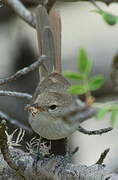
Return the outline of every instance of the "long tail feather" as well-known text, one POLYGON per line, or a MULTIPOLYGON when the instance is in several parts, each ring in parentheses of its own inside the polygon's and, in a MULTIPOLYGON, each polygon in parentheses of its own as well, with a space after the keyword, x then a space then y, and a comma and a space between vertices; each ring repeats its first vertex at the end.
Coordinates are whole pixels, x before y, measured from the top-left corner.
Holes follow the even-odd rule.
POLYGON ((55 50, 53 37, 53 33, 51 29, 52 29, 49 18, 49 16, 45 8, 46 7, 44 7, 40 5, 40 6, 37 7, 36 11, 36 15, 37 25, 36 25, 38 41, 39 51, 39 55, 45 54, 47 57, 47 62, 46 62, 41 66, 40 71, 41 80, 42 80, 49 74, 53 71, 55 59, 55 50))
POLYGON ((55 49, 55 58, 56 56, 55 61, 55 71, 59 73, 61 73, 61 19, 59 13, 53 9, 51 10, 49 15, 53 30, 54 39, 55 49))

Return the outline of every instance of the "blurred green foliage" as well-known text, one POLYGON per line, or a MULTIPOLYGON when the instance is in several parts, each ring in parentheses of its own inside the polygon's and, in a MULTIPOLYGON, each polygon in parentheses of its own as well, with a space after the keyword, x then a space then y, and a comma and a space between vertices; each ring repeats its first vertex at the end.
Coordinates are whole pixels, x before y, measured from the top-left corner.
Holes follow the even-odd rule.
POLYGON ((104 21, 109 25, 115 25, 118 21, 118 17, 112 14, 102 10, 98 9, 93 11, 94 12, 95 12, 101 15, 104 21))
POLYGON ((115 123, 117 118, 118 108, 118 103, 116 102, 110 102, 99 104, 101 103, 94 103, 94 99, 91 94, 91 92, 101 88, 104 82, 104 77, 101 75, 97 75, 93 77, 90 77, 93 65, 92 61, 88 56, 87 51, 86 53, 85 49, 81 48, 79 51, 77 60, 78 68, 78 72, 65 71, 63 74, 64 76, 77 82, 77 84, 76 85, 72 85, 68 88, 68 92, 72 94, 73 95, 80 95, 85 94, 87 99, 86 98, 86 103, 89 102, 88 105, 93 105, 91 106, 96 107, 99 109, 97 113, 96 114, 96 118, 99 119, 103 119, 106 114, 110 112, 111 114, 110 122, 113 127, 115 123))
POLYGON ((93 91, 99 89, 102 85, 104 81, 104 77, 102 75, 98 75, 94 77, 90 78, 90 74, 92 70, 93 64, 91 60, 89 58, 86 51, 82 48, 80 50, 79 48, 78 59, 77 57, 78 71, 80 71, 76 73, 76 72, 67 71, 63 73, 65 77, 69 78, 78 82, 78 85, 74 85, 70 86, 68 90, 69 92, 70 93, 74 95, 78 94, 78 95, 87 93, 88 92, 93 91))

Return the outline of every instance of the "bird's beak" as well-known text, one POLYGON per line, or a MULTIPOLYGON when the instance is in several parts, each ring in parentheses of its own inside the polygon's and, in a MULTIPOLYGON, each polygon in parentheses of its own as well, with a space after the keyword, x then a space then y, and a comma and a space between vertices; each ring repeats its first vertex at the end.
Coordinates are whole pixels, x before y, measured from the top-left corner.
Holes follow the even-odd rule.
POLYGON ((25 106, 24 110, 31 112, 33 116, 38 112, 40 112, 44 111, 44 108, 40 106, 39 107, 37 103, 35 104, 29 104, 25 106))
POLYGON ((28 111, 33 108, 37 108, 38 106, 38 104, 27 104, 24 109, 27 111, 28 111))

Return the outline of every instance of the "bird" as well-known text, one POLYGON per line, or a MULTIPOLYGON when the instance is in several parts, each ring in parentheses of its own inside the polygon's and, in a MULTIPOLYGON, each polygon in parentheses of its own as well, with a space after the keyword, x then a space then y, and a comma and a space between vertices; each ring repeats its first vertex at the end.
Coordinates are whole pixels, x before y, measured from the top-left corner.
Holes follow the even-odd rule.
POLYGON ((37 9, 36 13, 37 23, 37 31, 39 46, 40 54, 46 54, 48 61, 42 64, 39 70, 40 80, 34 93, 31 102, 25 108, 29 113, 29 123, 32 129, 38 134, 42 137, 51 140, 57 140, 65 138, 69 136, 78 129, 79 125, 79 121, 73 121, 71 117, 77 112, 72 110, 71 109, 71 105, 74 101, 74 97, 70 94, 69 95, 68 89, 70 85, 69 81, 61 74, 61 29, 60 16, 54 11, 48 14, 44 6, 40 5, 37 9), (68 110, 71 112, 68 114, 68 110))
POLYGON ((64 116, 73 102, 74 100, 73 96, 69 94, 67 90, 70 84, 61 74, 54 72, 53 72, 45 79, 40 83, 39 84, 36 90, 32 101, 34 103, 28 104, 25 108, 28 112, 29 110, 29 122, 33 130, 37 133, 42 137, 51 140, 56 140, 64 138, 69 136, 78 129, 79 125, 79 123, 75 121, 74 123, 70 121, 64 116))

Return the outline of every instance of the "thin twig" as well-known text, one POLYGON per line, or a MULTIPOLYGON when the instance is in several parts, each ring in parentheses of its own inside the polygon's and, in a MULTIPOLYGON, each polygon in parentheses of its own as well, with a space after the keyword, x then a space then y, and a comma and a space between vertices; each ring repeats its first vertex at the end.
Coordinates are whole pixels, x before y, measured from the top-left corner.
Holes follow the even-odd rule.
POLYGON ((13 75, 12 75, 9 77, 2 79, 0 79, 0 85, 2 85, 12 81, 16 80, 20 77, 27 74, 32 71, 33 71, 39 67, 46 58, 46 57, 47 56, 43 55, 38 59, 40 60, 38 60, 29 66, 22 69, 18 71, 13 75))
POLYGON ((100 156, 100 157, 96 163, 97 164, 103 164, 103 162, 107 155, 110 150, 109 148, 105 150, 100 156))
POLYGON ((26 22, 30 25, 35 28, 36 26, 36 19, 34 15, 23 5, 21 1, 17 0, 2 0, 3 2, 4 3, 12 8, 18 16, 19 16, 26 22))
POLYGON ((28 94, 29 93, 16 92, 12 91, 0 90, 0 96, 9 96, 18 98, 25 99, 28 101, 30 101, 32 99, 32 95, 28 94))
POLYGON ((91 135, 101 135, 110 131, 114 128, 111 127, 102 129, 90 131, 85 129, 81 126, 79 126, 78 131, 84 134, 91 135))
POLYGON ((26 131, 31 132, 31 129, 27 126, 21 123, 19 123, 21 122, 17 120, 12 118, 8 115, 5 113, 1 111, 0 112, 0 119, 4 119, 8 121, 9 123, 14 125, 18 127, 19 128, 21 128, 25 130, 26 131))
POLYGON ((79 147, 76 147, 71 153, 72 156, 78 152, 79 151, 79 147))
POLYGON ((103 12, 103 11, 98 5, 95 0, 90 0, 91 3, 99 10, 103 12))
POLYGON ((97 111, 97 109, 89 107, 86 105, 85 105, 82 107, 76 104, 76 106, 73 104, 71 104, 69 108, 62 114, 62 118, 70 123, 73 123, 73 121, 80 123, 81 123, 95 116, 95 115, 97 111))

